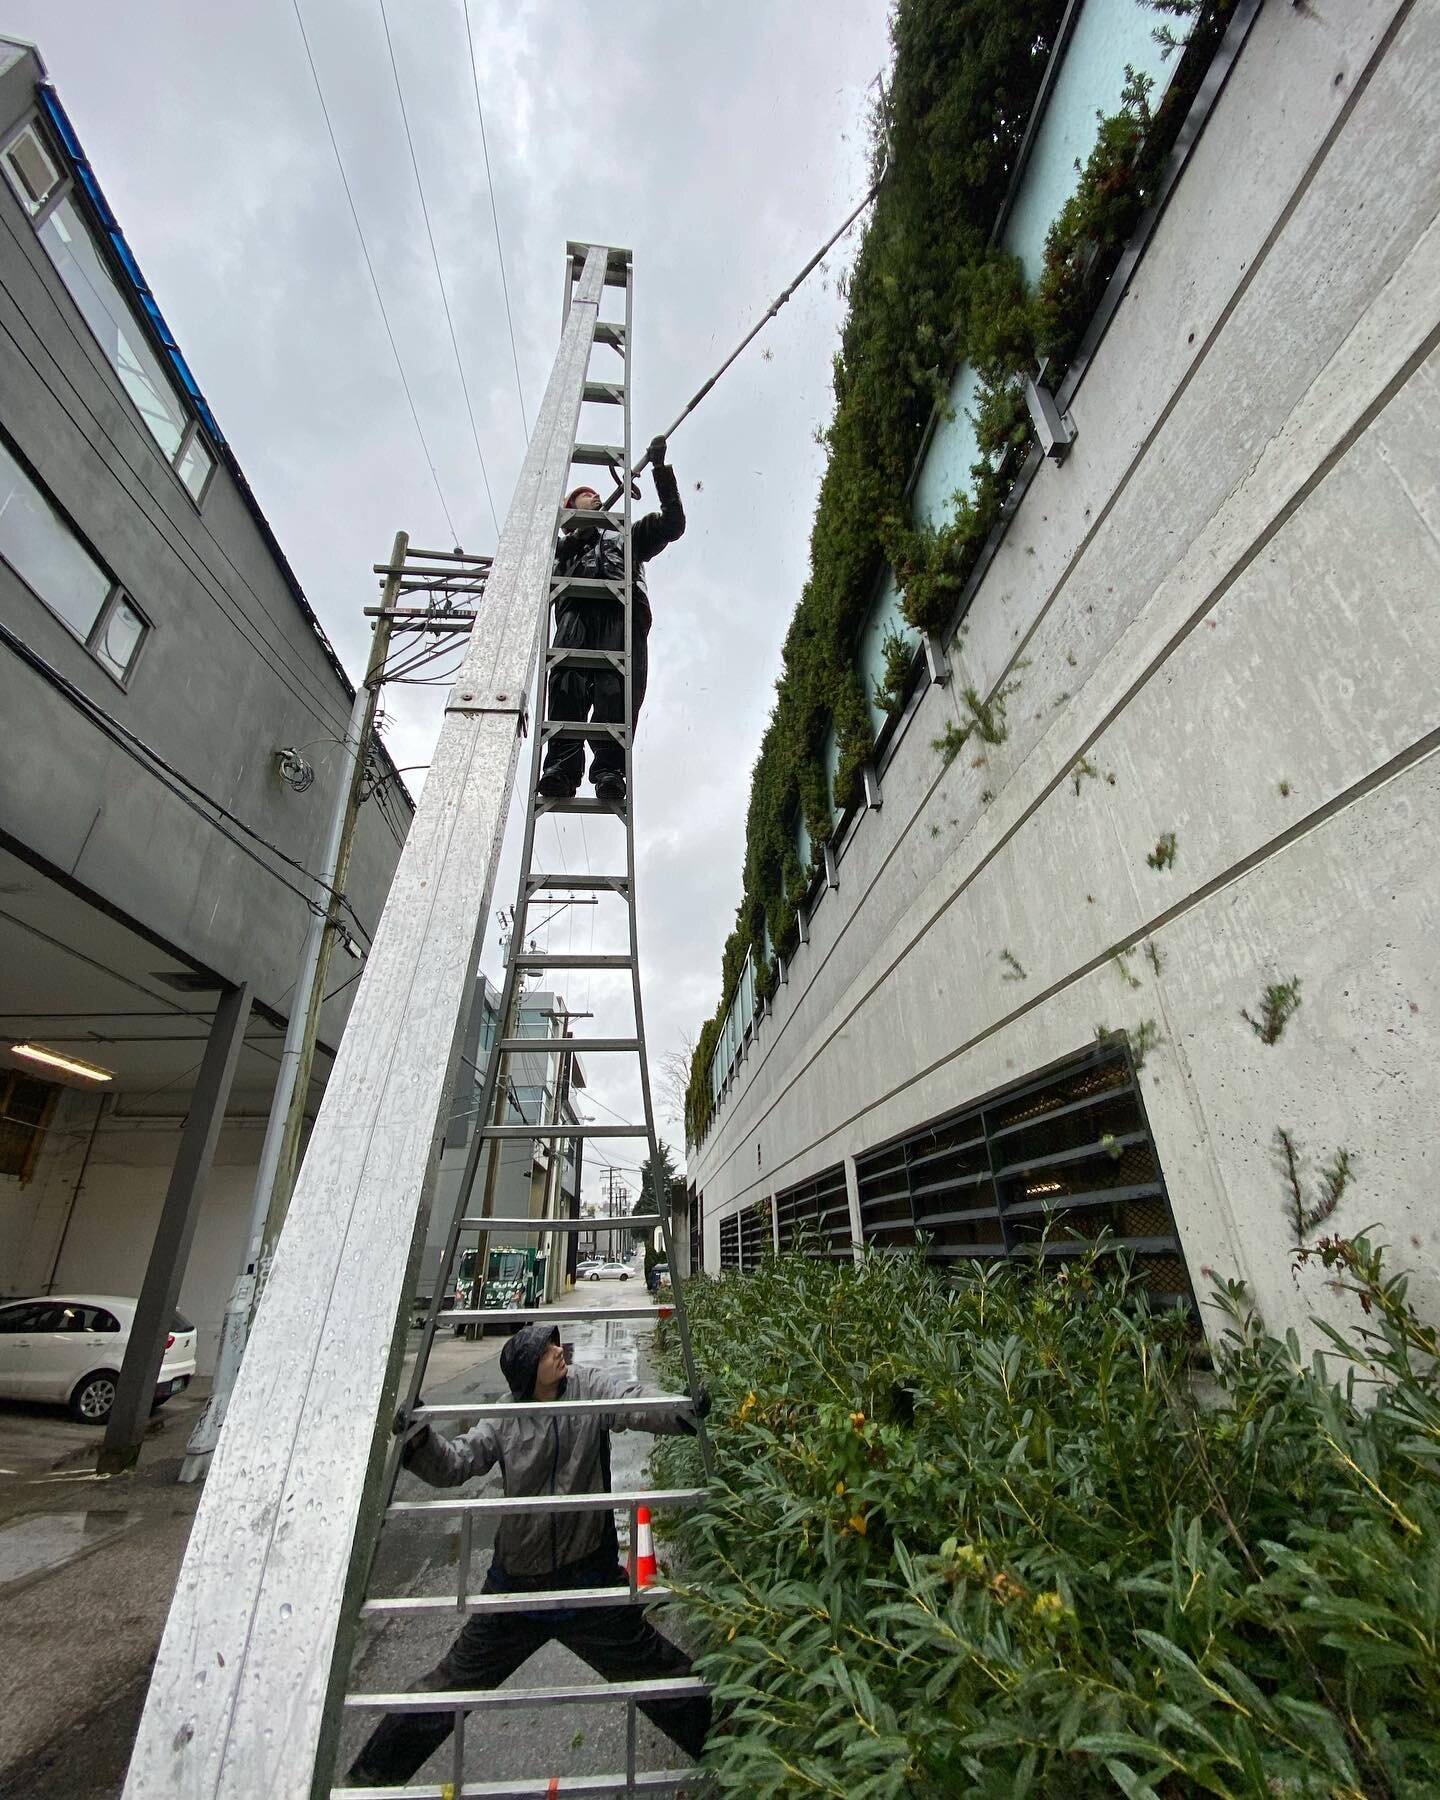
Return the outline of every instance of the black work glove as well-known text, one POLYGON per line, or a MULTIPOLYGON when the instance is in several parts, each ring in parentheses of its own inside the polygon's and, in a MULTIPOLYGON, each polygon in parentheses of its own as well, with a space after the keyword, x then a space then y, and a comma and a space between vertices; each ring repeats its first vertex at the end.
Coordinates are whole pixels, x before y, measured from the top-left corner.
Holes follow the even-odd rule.
POLYGON ((649 464, 653 471, 666 466, 667 447, 667 439, 662 435, 652 439, 648 447, 646 455, 649 464))
POLYGON ((682 1415, 679 1421, 681 1435, 698 1435, 698 1423, 707 1418, 712 1409, 712 1400, 708 1386, 702 1386, 691 1408, 695 1418, 682 1415))
MULTIPOLYGON (((400 1455, 402 1466, 409 1467, 420 1445, 429 1435, 431 1428, 427 1422, 415 1419, 411 1408, 403 1404, 396 1409, 392 1423, 392 1434, 402 1439, 400 1455)), ((417 1397, 417 1407, 424 1404, 423 1397, 417 1397)))

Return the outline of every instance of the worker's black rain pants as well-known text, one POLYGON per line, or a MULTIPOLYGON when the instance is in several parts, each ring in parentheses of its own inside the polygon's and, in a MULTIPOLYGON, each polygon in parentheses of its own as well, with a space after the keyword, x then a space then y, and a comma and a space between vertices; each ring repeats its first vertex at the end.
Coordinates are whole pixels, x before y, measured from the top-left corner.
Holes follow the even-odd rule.
MULTIPOLYGON (((481 1690, 497 1687, 552 1638, 564 1644, 609 1682, 684 1677, 691 1673, 690 1659, 649 1623, 637 1607, 608 1606, 529 1613, 479 1614, 470 1618, 440 1663, 415 1685, 418 1691, 481 1690)), ((354 1786, 395 1786, 407 1781, 452 1733, 454 1714, 436 1712, 386 1714, 352 1765, 347 1781, 354 1786)), ((709 1697, 641 1702, 640 1710, 692 1758, 699 1759, 712 1717, 709 1697)), ((625 1586, 629 1579, 608 1548, 602 1554, 568 1566, 544 1583, 560 1589, 588 1586, 625 1586)), ((514 1592, 517 1583, 487 1577, 484 1592, 514 1592)), ((483 1731, 483 1714, 467 1725, 467 1740, 483 1731)))
MULTIPOLYGON (((579 669, 560 666, 550 676, 547 709, 548 719, 569 722, 592 720, 598 723, 620 723, 624 715, 624 681, 619 669, 579 669)), ((618 601, 586 600, 558 610, 552 643, 554 648, 582 648, 624 651, 624 608, 618 601)), ((585 756, 581 739, 553 738, 547 747, 543 773, 557 785, 578 789, 585 756)), ((637 722, 648 676, 647 638, 651 619, 647 608, 638 604, 633 607, 632 733, 637 722)), ((624 747, 609 733, 590 738, 592 782, 608 775, 624 776, 624 747)))

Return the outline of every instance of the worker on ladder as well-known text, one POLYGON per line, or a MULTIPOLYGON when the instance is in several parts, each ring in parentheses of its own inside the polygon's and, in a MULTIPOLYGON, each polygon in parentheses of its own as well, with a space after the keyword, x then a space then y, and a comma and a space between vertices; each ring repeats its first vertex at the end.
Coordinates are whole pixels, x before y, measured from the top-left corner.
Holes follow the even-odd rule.
MULTIPOLYGON (((556 1327, 531 1322, 509 1339, 500 1355, 501 1370, 516 1401, 614 1400, 614 1412, 543 1414, 483 1420, 458 1440, 443 1439, 427 1423, 411 1423, 403 1410, 397 1415, 404 1465, 434 1486, 458 1486, 500 1464, 507 1496, 592 1494, 610 1491, 610 1431, 615 1428, 690 1435, 709 1411, 709 1392, 702 1388, 693 1409, 626 1413, 625 1401, 642 1396, 641 1387, 594 1368, 569 1369, 556 1327)), ((440 1663, 415 1685, 420 1692, 496 1688, 553 1637, 613 1682, 689 1676, 691 1660, 648 1622, 639 1604, 472 1614, 440 1663)), ((624 1587, 628 1577, 620 1565, 614 1512, 608 1509, 508 1514, 499 1526, 484 1594, 624 1587)), ((452 1732, 453 1709, 428 1713, 390 1713, 379 1723, 349 1771, 351 1786, 398 1786, 414 1774, 452 1732)), ((701 1753, 712 1715, 709 1697, 641 1701, 641 1710, 693 1758, 701 1753)))
MULTIPOLYGON (((651 619, 643 566, 684 533, 686 521, 675 475, 666 462, 667 440, 657 436, 646 451, 661 508, 633 523, 631 532, 633 615, 630 728, 633 733, 645 691, 648 671, 647 642, 651 619)), ((623 722, 624 678, 618 669, 577 669, 560 666, 550 674, 547 719, 617 724, 623 722)), ((625 569, 624 533, 607 524, 568 519, 555 554, 553 576, 623 582, 625 569)), ((555 648, 625 651, 625 610, 618 595, 613 598, 562 598, 557 604, 553 644, 555 648)), ((546 798, 569 798, 576 794, 583 770, 584 750, 579 739, 558 736, 550 740, 537 792, 546 798)), ((592 781, 597 799, 622 805, 626 797, 624 748, 612 734, 599 734, 590 740, 592 781)), ((592 487, 581 486, 566 497, 566 510, 588 512, 601 510, 601 497, 592 487)))

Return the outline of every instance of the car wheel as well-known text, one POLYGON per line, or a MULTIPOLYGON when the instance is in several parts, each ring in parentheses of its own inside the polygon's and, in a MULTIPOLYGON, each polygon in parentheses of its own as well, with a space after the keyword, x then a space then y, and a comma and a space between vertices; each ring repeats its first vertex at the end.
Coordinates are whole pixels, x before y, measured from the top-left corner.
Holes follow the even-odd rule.
POLYGON ((99 1371, 86 1376, 72 1392, 68 1407, 73 1417, 80 1422, 90 1424, 102 1424, 108 1419, 116 1397, 118 1375, 108 1371, 99 1371))
POLYGON ((622 1273, 620 1277, 621 1281, 627 1281, 630 1277, 628 1273, 622 1273))

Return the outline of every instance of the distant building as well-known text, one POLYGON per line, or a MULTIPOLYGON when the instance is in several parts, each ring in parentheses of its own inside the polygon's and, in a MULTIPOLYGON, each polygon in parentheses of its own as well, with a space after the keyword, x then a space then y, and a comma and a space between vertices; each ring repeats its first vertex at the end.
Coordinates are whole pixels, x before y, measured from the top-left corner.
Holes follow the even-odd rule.
MULTIPOLYGON (((242 1251, 256 1165, 296 973, 353 690, 239 468, 33 48, 0 39, 0 721, 0 1291, 8 1296, 66 1289, 136 1295, 192 1093, 219 998, 248 983, 252 1002, 180 1303, 200 1327, 200 1370, 209 1368, 221 1315, 242 1251)), ((411 803, 388 756, 375 750, 373 797, 361 809, 347 894, 355 953, 376 925, 411 816, 411 803)), ((322 1018, 310 1106, 319 1101, 359 965, 342 955, 322 1018)))
MULTIPOLYGON (((475 996, 423 1254, 417 1293, 428 1300, 433 1294, 477 1122, 485 1069, 497 1031, 501 992, 482 975, 478 976, 475 996)), ((523 994, 516 1035, 555 1046, 512 1055, 504 1123, 580 1122, 575 1095, 585 1088, 585 1075, 578 1056, 559 1047, 566 1033, 566 1010, 562 996, 541 989, 523 994)), ((552 1158, 559 1155, 558 1186, 562 1216, 577 1217, 580 1168, 576 1154, 581 1139, 501 1141, 489 1207, 484 1207, 487 1161, 482 1159, 466 1216, 542 1217, 552 1158)), ((510 1230, 490 1233, 491 1247, 546 1248, 538 1233, 510 1230)), ((585 1234, 567 1234, 565 1270, 572 1274, 578 1246, 571 1241, 585 1234)), ((474 1246, 478 1234, 470 1231, 462 1238, 462 1249, 474 1246)))

